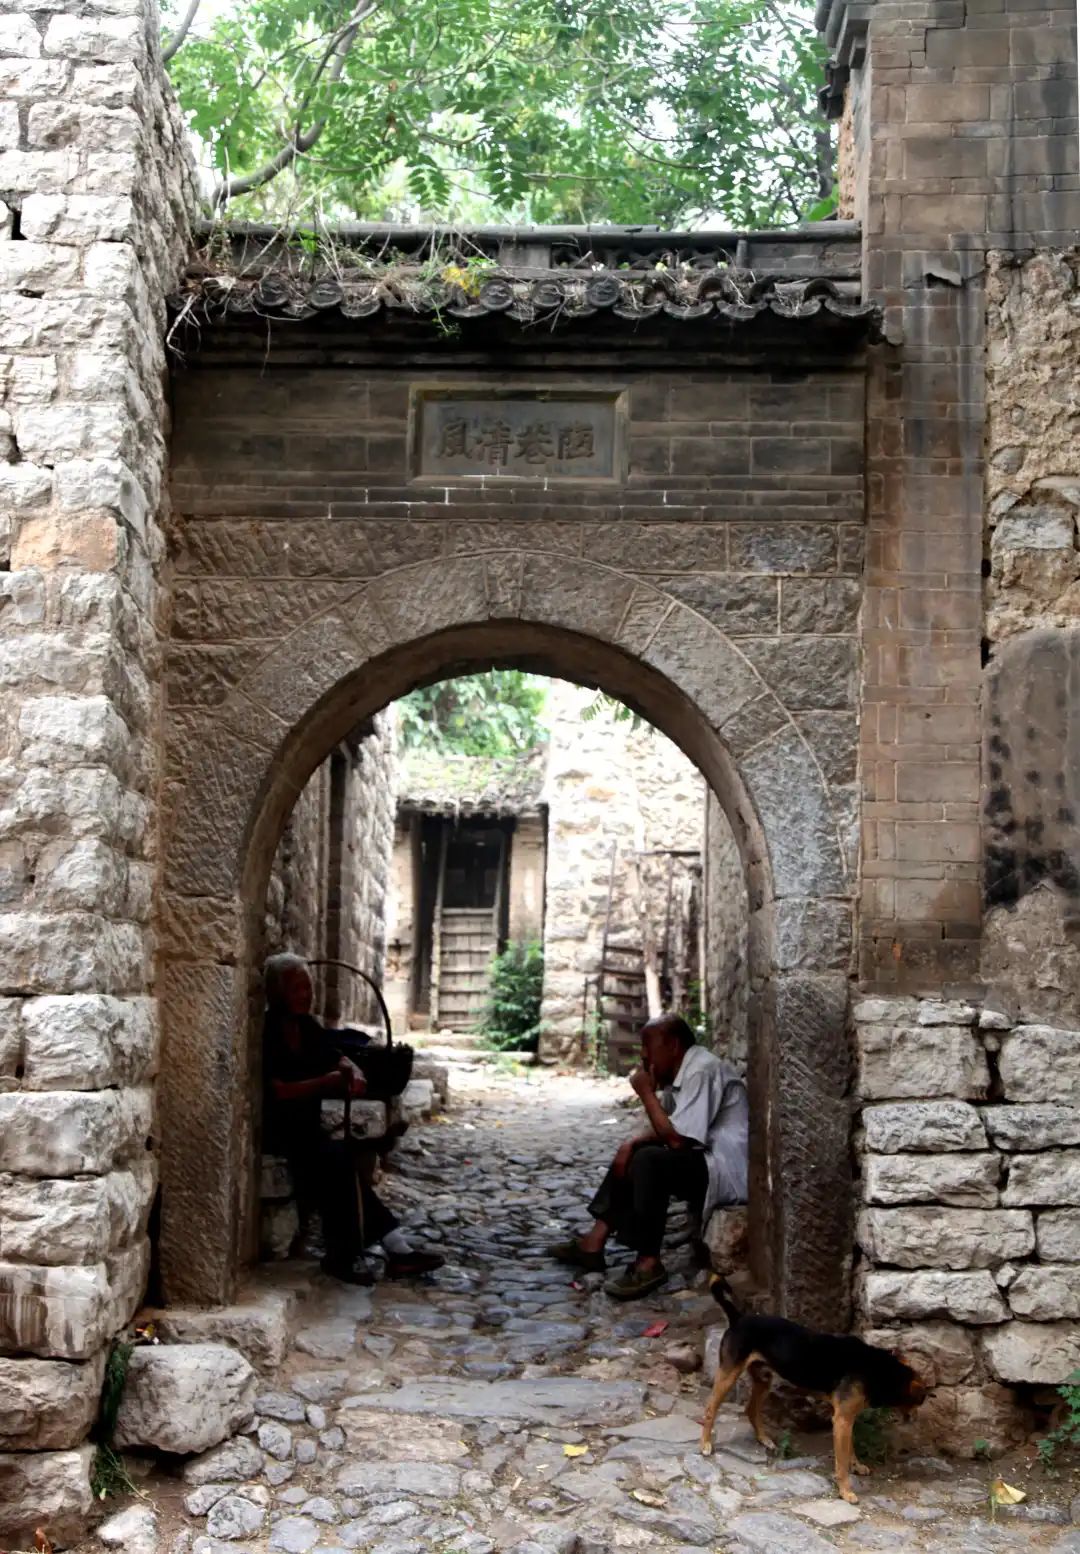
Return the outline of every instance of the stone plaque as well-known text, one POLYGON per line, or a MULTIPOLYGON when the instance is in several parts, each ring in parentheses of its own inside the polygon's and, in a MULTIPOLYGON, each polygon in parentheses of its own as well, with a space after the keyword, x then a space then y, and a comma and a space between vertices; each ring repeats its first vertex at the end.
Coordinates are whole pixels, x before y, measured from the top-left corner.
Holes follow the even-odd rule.
POLYGON ((511 389, 482 393, 474 389, 417 388, 413 389, 411 409, 412 476, 427 480, 449 477, 506 478, 536 480, 617 480, 622 478, 623 421, 622 394, 618 391, 511 389))

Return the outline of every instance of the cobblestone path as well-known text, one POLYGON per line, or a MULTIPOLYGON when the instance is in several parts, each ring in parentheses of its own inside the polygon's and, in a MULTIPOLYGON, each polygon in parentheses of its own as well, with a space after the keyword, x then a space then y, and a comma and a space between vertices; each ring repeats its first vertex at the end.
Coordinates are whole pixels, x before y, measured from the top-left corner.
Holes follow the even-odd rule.
POLYGON ((453 1064, 449 1117, 414 1130, 384 1181, 385 1194, 422 1237, 444 1248, 449 1266, 424 1287, 381 1283, 372 1294, 318 1280, 302 1311, 287 1369, 261 1392, 254 1430, 188 1468, 186 1482, 152 1480, 144 1487, 161 1512, 162 1554, 305 1554, 360 1549, 376 1554, 503 1554, 601 1554, 615 1549, 708 1550, 737 1554, 830 1554, 831 1550, 959 1554, 1038 1549, 1080 1554, 1080 1529, 1070 1529, 1068 1485, 1052 1486, 1021 1460, 1009 1471, 1026 1474, 1030 1501, 1018 1512, 989 1517, 989 1466, 924 1459, 895 1463, 865 1482, 857 1511, 834 1496, 827 1434, 796 1437, 789 1460, 769 1460, 735 1405, 721 1410, 713 1458, 703 1459, 695 1444, 707 1387, 701 1370, 685 1375, 664 1355, 688 1345, 698 1353, 720 1313, 695 1280, 686 1243, 665 1256, 675 1275, 661 1298, 620 1308, 544 1258, 545 1244, 580 1225, 588 1191, 633 1118, 616 1104, 625 1086, 567 1077, 500 1074, 488 1066, 453 1064))

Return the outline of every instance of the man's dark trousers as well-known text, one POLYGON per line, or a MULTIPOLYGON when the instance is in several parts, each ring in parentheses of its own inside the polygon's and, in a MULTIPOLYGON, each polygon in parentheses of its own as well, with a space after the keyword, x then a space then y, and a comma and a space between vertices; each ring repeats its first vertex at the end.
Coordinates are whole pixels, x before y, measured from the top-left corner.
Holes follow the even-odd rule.
POLYGON ((318 1208, 321 1216, 324 1242, 328 1259, 343 1264, 350 1264, 365 1246, 374 1245, 398 1225, 398 1221, 370 1187, 358 1182, 355 1148, 344 1140, 325 1137, 316 1140, 302 1151, 288 1156, 297 1196, 302 1204, 318 1208))
POLYGON ((686 1201, 694 1211, 703 1207, 708 1181, 708 1170, 704 1151, 692 1149, 672 1150, 658 1143, 640 1145, 635 1149, 625 1176, 618 1179, 610 1167, 589 1209, 590 1215, 610 1226, 618 1241, 644 1256, 658 1256, 661 1251, 670 1199, 686 1201))

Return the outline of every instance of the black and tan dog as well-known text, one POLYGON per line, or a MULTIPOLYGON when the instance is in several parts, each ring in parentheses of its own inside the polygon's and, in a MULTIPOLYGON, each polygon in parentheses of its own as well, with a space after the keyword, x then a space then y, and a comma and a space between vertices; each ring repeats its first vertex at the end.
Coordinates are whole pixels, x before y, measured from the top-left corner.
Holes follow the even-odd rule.
POLYGON ((861 1475, 869 1471, 853 1454, 853 1426, 858 1415, 866 1406, 892 1408, 908 1413, 924 1401, 927 1389, 921 1378, 901 1355, 867 1344, 856 1338, 817 1333, 783 1318, 742 1314, 735 1305, 726 1282, 715 1274, 711 1281, 712 1294, 728 1316, 729 1326, 722 1340, 715 1382, 703 1421, 701 1450, 704 1455, 712 1454, 712 1431, 718 1409, 746 1369, 753 1384, 746 1412, 757 1440, 769 1450, 776 1447, 764 1429, 762 1413, 773 1374, 806 1392, 828 1399, 832 1405, 836 1481, 843 1500, 858 1503, 849 1478, 852 1470, 861 1475))

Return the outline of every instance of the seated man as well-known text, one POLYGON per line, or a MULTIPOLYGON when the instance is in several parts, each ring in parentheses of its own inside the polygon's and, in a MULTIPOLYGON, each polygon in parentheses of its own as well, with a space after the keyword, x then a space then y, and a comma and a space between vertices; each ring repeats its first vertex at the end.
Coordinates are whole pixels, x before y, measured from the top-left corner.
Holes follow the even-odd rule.
POLYGON ((320 1209, 326 1249, 323 1271, 351 1284, 371 1284, 373 1275, 357 1261, 364 1248, 381 1243, 388 1257, 387 1275, 394 1278, 421 1274, 442 1266, 444 1259, 436 1254, 414 1251, 388 1208, 358 1176, 355 1144, 351 1140, 329 1138, 321 1124, 322 1100, 365 1095, 366 1083, 360 1070, 334 1046, 329 1034, 312 1015, 313 987, 310 971, 301 957, 280 954, 268 960, 265 971, 267 1005, 263 1060, 263 1150, 286 1156, 301 1205, 320 1209))
POLYGON ((642 1028, 642 1063, 629 1082, 644 1104, 651 1131, 622 1144, 589 1209, 595 1222, 588 1234, 551 1248, 553 1256, 569 1266, 591 1272, 605 1269, 604 1246, 611 1235, 637 1252, 636 1260, 622 1277, 607 1282, 606 1292, 618 1301, 645 1297, 668 1278, 660 1256, 670 1199, 682 1199, 701 1214, 703 1225, 716 1207, 746 1201, 748 1164, 748 1104, 745 1086, 731 1065, 696 1043, 694 1033, 684 1019, 670 1013, 650 1020, 642 1028))

